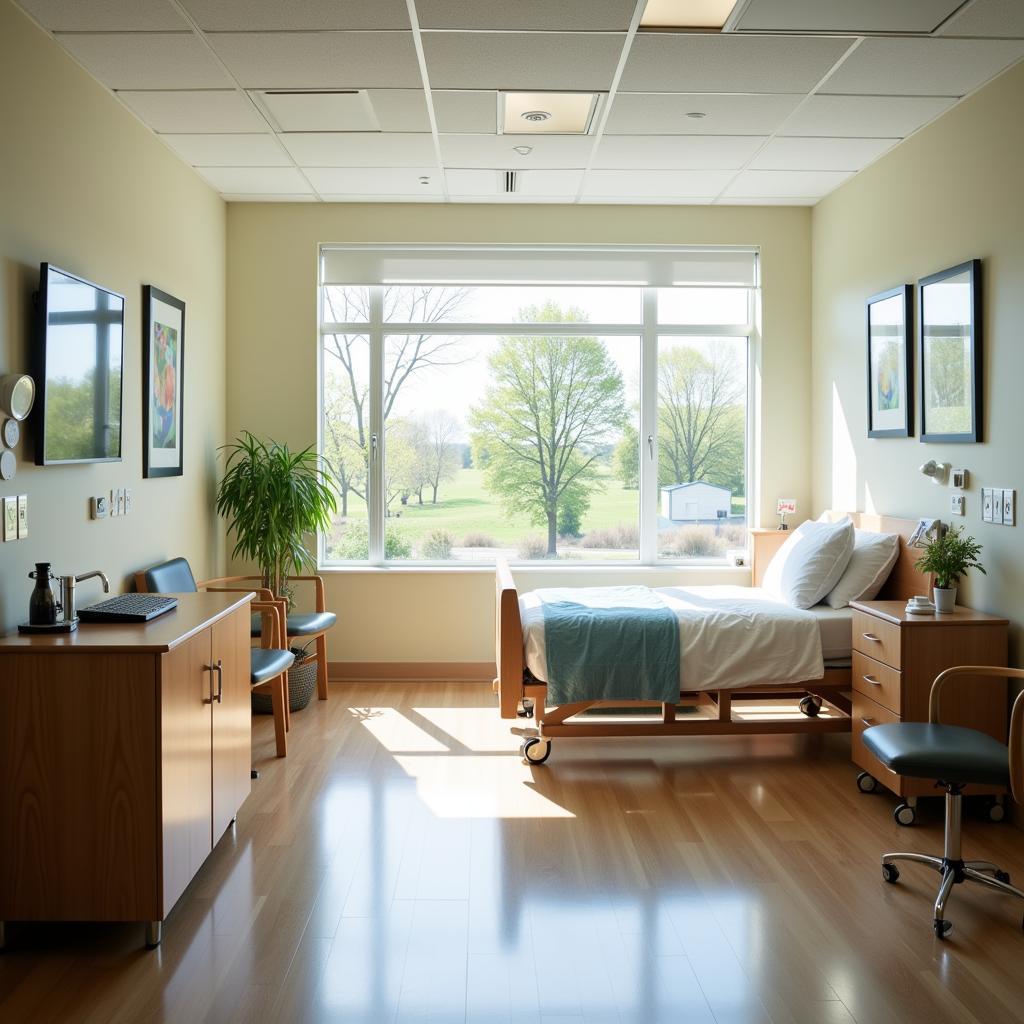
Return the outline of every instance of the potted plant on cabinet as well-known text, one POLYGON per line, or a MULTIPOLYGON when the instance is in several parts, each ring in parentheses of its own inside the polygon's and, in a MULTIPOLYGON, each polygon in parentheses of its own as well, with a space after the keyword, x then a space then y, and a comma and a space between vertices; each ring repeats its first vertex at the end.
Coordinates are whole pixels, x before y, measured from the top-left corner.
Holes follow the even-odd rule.
MULTIPOLYGON (((316 570, 316 556, 306 545, 306 536, 328 528, 337 504, 329 465, 311 446, 297 452, 278 442, 261 440, 246 430, 232 443, 222 447, 226 454, 225 473, 218 487, 216 505, 218 513, 226 518, 236 541, 231 557, 255 561, 265 587, 292 606, 293 590, 288 577, 316 570)), ((295 648, 296 662, 289 674, 292 711, 307 705, 317 681, 317 663, 305 649, 295 648)), ((270 712, 269 697, 262 708, 260 694, 253 695, 254 710, 270 712)))
POLYGON ((916 567, 921 571, 933 574, 935 578, 933 587, 934 601, 937 613, 951 613, 955 608, 958 580, 970 569, 976 569, 986 575, 986 571, 978 559, 982 546, 969 536, 963 536, 962 527, 949 527, 942 535, 926 544, 923 555, 916 561, 916 567))

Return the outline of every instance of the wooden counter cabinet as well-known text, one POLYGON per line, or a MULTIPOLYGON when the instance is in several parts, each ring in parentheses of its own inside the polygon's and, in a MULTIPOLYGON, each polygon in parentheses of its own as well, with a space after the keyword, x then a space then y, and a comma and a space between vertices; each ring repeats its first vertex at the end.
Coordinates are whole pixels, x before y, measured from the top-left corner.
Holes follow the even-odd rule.
POLYGON ((145 624, 83 624, 76 633, 60 636, 8 636, 0 644, 0 921, 139 921, 147 923, 147 945, 160 942, 162 922, 230 824, 250 791, 251 741, 249 678, 249 594, 180 594, 178 608, 145 624))

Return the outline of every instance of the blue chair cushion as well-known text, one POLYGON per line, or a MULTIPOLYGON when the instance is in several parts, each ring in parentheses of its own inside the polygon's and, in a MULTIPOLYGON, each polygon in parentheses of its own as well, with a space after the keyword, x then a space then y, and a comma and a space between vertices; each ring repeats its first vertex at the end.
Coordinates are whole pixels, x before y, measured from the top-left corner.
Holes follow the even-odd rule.
POLYGON ((156 594, 185 593, 192 593, 197 591, 196 583, 187 560, 183 558, 178 557, 152 567, 146 570, 144 575, 148 592, 156 594))
MULTIPOLYGON (((287 633, 289 637, 299 637, 316 635, 334 626, 337 620, 336 614, 331 612, 289 614, 287 618, 287 633)), ((261 636, 261 614, 254 614, 251 623, 251 636, 255 638, 261 636)))
POLYGON ((973 729, 958 726, 926 723, 895 723, 870 727, 863 732, 862 739, 866 747, 887 767, 901 775, 938 780, 948 783, 966 784, 975 783, 1002 786, 1009 786, 1009 754, 1006 746, 988 735, 973 729))
POLYGON ((295 656, 289 651, 278 649, 251 648, 251 670, 250 683, 254 686, 273 678, 290 668, 294 662, 295 656))

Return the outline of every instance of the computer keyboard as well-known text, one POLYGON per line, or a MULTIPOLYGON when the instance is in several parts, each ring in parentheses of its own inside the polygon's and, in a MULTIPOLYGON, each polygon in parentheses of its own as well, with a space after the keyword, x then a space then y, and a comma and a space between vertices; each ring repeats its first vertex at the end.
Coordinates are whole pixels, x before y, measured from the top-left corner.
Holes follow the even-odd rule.
POLYGON ((126 594, 117 596, 79 610, 79 619, 83 622, 108 623, 148 621, 175 608, 178 603, 177 598, 158 595, 140 594, 126 594))

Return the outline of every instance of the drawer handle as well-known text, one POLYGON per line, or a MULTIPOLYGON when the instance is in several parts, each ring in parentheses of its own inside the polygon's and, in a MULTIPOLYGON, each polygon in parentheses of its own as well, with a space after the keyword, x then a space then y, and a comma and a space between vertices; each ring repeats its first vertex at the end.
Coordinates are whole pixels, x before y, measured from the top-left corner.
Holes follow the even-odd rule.
POLYGON ((880 638, 873 633, 864 632, 862 635, 864 638, 873 642, 880 643, 882 642, 880 638))
POLYGON ((873 685, 879 686, 882 685, 880 681, 870 675, 863 675, 862 678, 867 682, 873 685))

